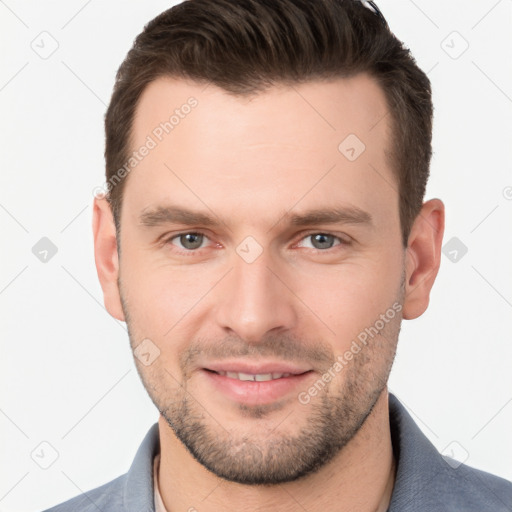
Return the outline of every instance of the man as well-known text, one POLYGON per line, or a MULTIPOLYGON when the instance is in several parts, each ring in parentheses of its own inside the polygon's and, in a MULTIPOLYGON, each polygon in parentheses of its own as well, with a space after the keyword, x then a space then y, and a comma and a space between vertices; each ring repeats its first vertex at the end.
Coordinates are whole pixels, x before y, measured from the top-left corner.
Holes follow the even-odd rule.
POLYGON ((128 474, 50 510, 54 511, 354 511, 512 511, 512 483, 464 465, 447 464, 387 388, 402 319, 417 319, 426 309, 439 266, 444 224, 444 205, 438 198, 423 202, 431 153, 432 111, 430 81, 390 30, 374 3, 350 0, 188 0, 161 14, 144 28, 120 69, 106 119, 107 197, 95 199, 93 222, 96 264, 108 312, 126 323, 139 374, 161 417, 145 437, 128 474))

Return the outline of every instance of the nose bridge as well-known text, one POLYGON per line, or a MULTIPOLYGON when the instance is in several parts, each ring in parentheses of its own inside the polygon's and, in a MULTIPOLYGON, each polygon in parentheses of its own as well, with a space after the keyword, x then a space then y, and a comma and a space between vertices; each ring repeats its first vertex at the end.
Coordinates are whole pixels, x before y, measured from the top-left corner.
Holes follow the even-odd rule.
POLYGON ((233 268, 226 283, 217 299, 217 320, 223 329, 235 332, 238 336, 249 342, 257 343, 270 331, 284 330, 292 328, 297 318, 293 296, 276 276, 276 264, 270 252, 260 249, 256 255, 249 242, 248 247, 241 243, 232 259, 233 268), (251 257, 246 256, 252 252, 251 257))

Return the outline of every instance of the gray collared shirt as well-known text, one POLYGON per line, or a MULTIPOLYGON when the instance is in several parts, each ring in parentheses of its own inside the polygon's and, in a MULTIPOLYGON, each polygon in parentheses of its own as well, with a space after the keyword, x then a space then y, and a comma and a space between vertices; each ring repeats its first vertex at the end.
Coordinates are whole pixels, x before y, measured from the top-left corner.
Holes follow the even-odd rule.
MULTIPOLYGON (((389 393, 390 424, 393 448, 397 463, 397 474, 388 512, 512 512, 512 482, 443 457, 421 431, 404 407, 393 394, 389 393)), ((158 423, 155 423, 145 436, 127 473, 104 485, 47 510, 47 512, 154 512, 153 462, 160 449, 158 423)))

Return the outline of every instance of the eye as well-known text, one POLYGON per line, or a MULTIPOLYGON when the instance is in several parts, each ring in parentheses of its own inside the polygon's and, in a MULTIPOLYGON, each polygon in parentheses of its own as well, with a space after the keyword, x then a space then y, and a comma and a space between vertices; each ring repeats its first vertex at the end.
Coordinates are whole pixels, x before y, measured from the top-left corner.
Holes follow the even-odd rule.
POLYGON ((206 236, 200 233, 190 232, 176 235, 169 239, 168 242, 174 245, 178 245, 178 248, 184 249, 188 251, 193 251, 203 247, 203 243, 208 240, 206 236))
POLYGON ((315 233, 309 235, 305 237, 299 242, 298 246, 311 248, 319 250, 323 250, 330 249, 335 246, 340 245, 342 242, 341 238, 337 237, 337 236, 325 233, 315 233), (309 239, 310 244, 306 243, 309 239))

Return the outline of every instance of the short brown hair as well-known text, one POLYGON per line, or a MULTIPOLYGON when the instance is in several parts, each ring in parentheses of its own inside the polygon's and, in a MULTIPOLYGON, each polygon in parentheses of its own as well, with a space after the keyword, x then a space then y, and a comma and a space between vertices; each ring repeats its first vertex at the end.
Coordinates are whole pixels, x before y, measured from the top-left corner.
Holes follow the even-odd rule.
POLYGON ((147 24, 138 36, 117 73, 113 94, 105 117, 106 145, 105 151, 108 197, 119 232, 123 187, 127 177, 116 183, 112 178, 125 164, 130 155, 132 125, 139 97, 149 83, 162 76, 191 79, 199 83, 211 83, 234 95, 249 95, 261 92, 275 84, 295 84, 319 79, 342 78, 365 72, 375 79, 385 94, 391 116, 392 140, 390 160, 398 182, 400 220, 403 244, 406 248, 411 227, 422 206, 430 166, 433 111, 430 82, 426 75, 417 65, 409 50, 393 35, 384 19, 357 0, 186 0, 162 13, 147 24))

